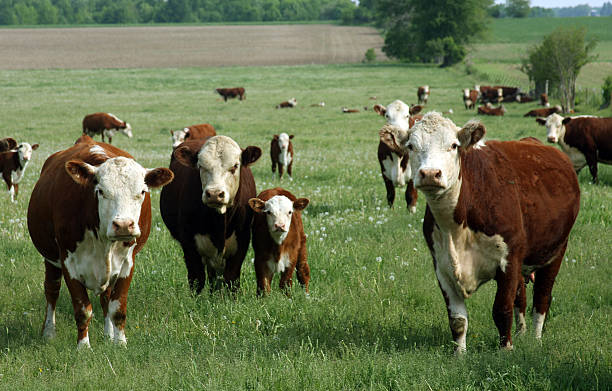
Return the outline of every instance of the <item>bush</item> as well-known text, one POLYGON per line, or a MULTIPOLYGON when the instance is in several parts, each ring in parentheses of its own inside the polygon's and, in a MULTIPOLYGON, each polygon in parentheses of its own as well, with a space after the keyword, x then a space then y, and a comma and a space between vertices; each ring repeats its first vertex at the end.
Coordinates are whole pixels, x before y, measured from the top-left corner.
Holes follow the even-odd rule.
POLYGON ((602 99, 603 101, 602 108, 609 107, 610 107, 611 102, 612 98, 612 75, 606 78, 602 87, 602 99))
POLYGON ((363 62, 366 63, 371 63, 375 61, 376 61, 376 54, 374 48, 369 48, 365 53, 365 54, 363 62))

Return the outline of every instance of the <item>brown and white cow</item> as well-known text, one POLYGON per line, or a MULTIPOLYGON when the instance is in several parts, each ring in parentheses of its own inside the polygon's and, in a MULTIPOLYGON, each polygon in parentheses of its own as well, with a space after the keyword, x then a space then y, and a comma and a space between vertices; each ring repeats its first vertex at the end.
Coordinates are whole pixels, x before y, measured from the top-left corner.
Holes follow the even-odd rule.
POLYGON ((483 103, 498 103, 504 101, 503 94, 503 89, 486 86, 480 86, 480 101, 483 103))
POLYGON ((417 91, 417 95, 418 103, 421 104, 427 104, 428 99, 430 94, 430 89, 428 85, 424 85, 426 86, 422 86, 418 87, 417 91))
POLYGON ((515 101, 518 95, 521 93, 520 88, 516 87, 503 86, 497 85, 498 86, 493 86, 493 89, 502 90, 502 95, 503 101, 510 102, 515 101))
POLYGON ((275 273, 281 273, 279 287, 287 293, 292 284, 293 272, 297 269, 297 279, 308 295, 309 290, 310 270, 307 260, 306 236, 303 227, 301 212, 310 202, 307 198, 297 198, 287 190, 278 187, 262 191, 257 197, 249 199, 249 205, 255 212, 252 228, 255 272, 257 280, 257 294, 270 293, 270 284, 275 273))
POLYGON ((170 130, 171 135, 172 139, 172 147, 175 148, 187 139, 205 139, 216 135, 216 129, 211 125, 206 123, 202 124, 194 125, 178 130, 170 130))
POLYGON ((282 179, 283 172, 286 170, 291 180, 292 174, 292 167, 294 154, 293 145, 291 141, 294 137, 294 135, 289 135, 283 132, 279 135, 274 135, 270 145, 270 154, 272 165, 272 172, 275 173, 278 166, 279 179, 282 179))
POLYGON ((78 347, 89 346, 88 326, 92 315, 92 306, 87 293, 88 289, 99 296, 105 319, 104 334, 118 344, 126 344, 125 329, 126 310, 128 289, 133 275, 135 255, 141 250, 147 240, 151 225, 151 210, 149 189, 162 186, 173 179, 172 172, 166 168, 146 169, 140 165, 127 153, 110 145, 95 142, 87 136, 82 136, 74 146, 50 156, 44 164, 38 181, 35 186, 30 199, 27 218, 30 235, 35 246, 45 259, 45 280, 44 285, 47 307, 42 333, 46 337, 55 337, 55 309, 63 276, 71 296, 78 333, 78 347))
POLYGON ((99 113, 90 114, 85 116, 82 123, 83 133, 91 137, 100 134, 104 143, 105 136, 109 138, 109 143, 112 143, 112 138, 116 130, 130 138, 133 137, 131 125, 123 121, 111 113, 107 113, 97 112, 99 113))
POLYGON ((553 107, 549 108, 534 109, 525 114, 524 117, 547 117, 552 114, 555 113, 561 113, 562 111, 562 107, 558 105, 553 107))
POLYGON ((229 137, 216 135, 206 140, 187 140, 174 150, 169 168, 175 173, 175 180, 161 191, 160 206, 162 217, 171 234, 180 244, 183 250, 189 284, 192 290, 197 294, 203 289, 207 274, 211 290, 218 287, 217 274, 222 275, 224 282, 233 289, 239 288, 240 270, 250 242, 250 228, 253 212, 248 205, 248 200, 256 196, 255 182, 250 167, 261 155, 261 148, 250 146, 243 150, 229 137))
MULTIPOLYGON (((19 184, 23 178, 27 166, 32 156, 33 150, 35 150, 39 147, 39 143, 31 145, 25 142, 18 145, 16 145, 14 150, 9 150, 5 152, 0 152, 0 169, 10 195, 11 202, 15 202, 15 197, 17 197, 19 189, 19 184)), ((9 139, 4 139, 6 147, 10 147, 17 143, 11 138, 9 139)))
POLYGON ((516 102, 521 103, 528 103, 534 101, 534 99, 528 95, 524 93, 520 93, 516 95, 516 102))
POLYGON ((283 108, 295 108, 293 107, 297 106, 297 102, 296 98, 292 98, 287 101, 284 101, 277 105, 276 104, 276 109, 283 108))
POLYGON ((341 109, 342 113, 358 113, 361 111, 358 109, 350 109, 346 107, 342 107, 341 109))
POLYGON ((245 89, 242 87, 235 87, 233 88, 219 88, 215 89, 215 92, 222 96, 225 102, 230 98, 234 98, 238 97, 241 101, 245 99, 246 99, 245 93, 245 89))
POLYGON ((477 90, 471 90, 467 88, 463 90, 463 98, 464 104, 466 109, 474 109, 479 96, 479 91, 477 90))
MULTIPOLYGON (((410 168, 408 162, 409 158, 408 153, 401 151, 394 151, 386 144, 379 140, 379 142, 377 154, 382 176, 386 189, 388 203, 389 207, 393 207, 395 196, 395 188, 406 186, 405 197, 407 207, 411 213, 416 213, 417 192, 413 185, 410 168)), ((388 124, 395 126, 403 130, 408 130, 415 122, 415 118, 411 115, 410 108, 405 103, 400 100, 395 100, 386 107, 379 104, 374 105, 374 111, 386 118, 388 124)))
POLYGON ((540 96, 540 105, 541 105, 547 108, 551 106, 550 105, 549 101, 548 96, 546 93, 542 93, 540 96))
POLYGON ((479 106, 478 109, 478 114, 482 115, 499 116, 503 116, 507 111, 503 105, 497 106, 499 107, 494 108, 489 105, 484 105, 486 106, 479 106))
POLYGON ((0 139, 0 152, 6 152, 17 148, 17 144, 16 140, 10 137, 0 139))
POLYGON ((598 183, 598 163, 612 164, 612 117, 604 118, 599 118, 591 116, 587 116, 563 117, 557 114, 552 114, 545 119, 535 119, 538 123, 547 127, 547 140, 552 143, 558 143, 561 148, 568 156, 572 162, 574 168, 577 173, 583 168, 588 165, 592 178, 593 183, 598 183))
POLYGON ((435 271, 447 308, 450 328, 456 345, 456 352, 465 351, 468 316, 465 301, 485 282, 496 279, 497 291, 493 307, 493 318, 499 332, 501 348, 512 349, 511 333, 513 306, 517 320, 517 331, 524 332, 526 299, 524 279, 535 271, 533 314, 536 338, 541 338, 543 324, 551 302, 551 291, 565 252, 570 231, 578 213, 580 202, 580 191, 575 173, 569 160, 560 150, 544 145, 536 139, 528 138, 517 141, 482 141, 486 130, 480 122, 470 121, 462 129, 438 113, 429 113, 409 131, 387 126, 380 131, 381 140, 395 150, 409 150, 414 184, 426 197, 427 205, 423 226, 424 236, 433 258, 435 271))

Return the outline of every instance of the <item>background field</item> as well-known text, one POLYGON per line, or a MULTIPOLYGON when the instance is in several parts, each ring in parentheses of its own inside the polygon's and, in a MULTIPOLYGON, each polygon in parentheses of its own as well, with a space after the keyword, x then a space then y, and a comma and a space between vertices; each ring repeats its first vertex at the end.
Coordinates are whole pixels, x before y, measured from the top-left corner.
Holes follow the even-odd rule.
MULTIPOLYGON (((600 185, 591 185, 586 170, 579 177, 582 192, 581 209, 553 294, 553 301, 541 345, 530 333, 516 340, 514 353, 497 350, 497 332, 491 316, 495 282, 487 283, 467 302, 470 315, 467 356, 455 359, 445 309, 420 228, 425 205, 421 196, 416 214, 409 215, 398 195, 394 209, 388 209, 376 155, 377 133, 383 120, 368 110, 350 116, 339 112, 342 106, 360 108, 399 99, 415 103, 416 86, 429 83, 432 93, 428 110, 455 110, 451 118, 460 125, 475 115, 462 109, 460 89, 482 80, 464 74, 461 68, 443 70, 425 66, 385 64, 381 65, 327 65, 202 68, 1 70, 0 135, 41 144, 23 180, 17 205, 10 205, 7 194, 0 194, 0 312, 0 389, 166 389, 431 390, 551 390, 566 389, 603 390, 612 388, 611 315, 612 167, 600 165, 600 185), (159 214, 159 191, 153 191, 153 228, 149 241, 138 257, 128 305, 127 350, 104 342, 101 309, 95 299, 90 335, 93 351, 75 351, 76 333, 69 296, 63 286, 57 310, 57 339, 46 342, 39 335, 44 313, 43 262, 28 238, 25 217, 29 195, 47 155, 71 145, 79 135, 82 115, 99 110, 109 111, 132 123, 135 136, 131 141, 118 134, 113 141, 147 167, 167 166, 171 152, 169 129, 210 121, 220 133, 231 136, 242 146, 259 145, 265 153, 253 167, 258 191, 278 185, 312 200, 304 216, 312 274, 310 299, 296 285, 290 300, 275 289, 268 299, 257 299, 251 251, 242 267, 241 290, 234 299, 222 293, 190 296, 181 252, 164 227, 159 214), (267 148, 272 134, 283 131, 295 134, 296 163, 294 180, 281 182, 271 175, 267 148), (224 102, 212 93, 213 87, 245 85, 248 100, 224 102), (273 105, 292 96, 298 98, 298 108, 278 111, 273 105), (308 107, 323 100, 326 108, 308 107)), ((482 118, 491 139, 512 139, 532 135, 544 140, 544 129, 521 114, 536 106, 511 104, 505 118, 482 118)))

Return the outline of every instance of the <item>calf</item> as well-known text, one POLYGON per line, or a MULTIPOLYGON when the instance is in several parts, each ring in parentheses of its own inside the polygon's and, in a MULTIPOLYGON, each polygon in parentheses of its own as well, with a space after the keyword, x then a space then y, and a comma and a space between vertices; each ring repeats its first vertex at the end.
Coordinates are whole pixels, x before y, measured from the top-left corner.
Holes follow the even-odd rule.
POLYGON ((345 107, 342 107, 341 111, 344 113, 359 113, 360 111, 361 110, 355 109, 349 109, 345 107))
MULTIPOLYGON (((406 186, 405 197, 407 207, 411 213, 416 213, 417 192, 413 185, 410 168, 408 164, 409 154, 403 151, 394 151, 386 144, 379 140, 379 142, 377 154, 383 180, 385 184, 387 200, 389 207, 393 207, 395 196, 395 188, 406 186)), ((395 126, 401 129, 408 130, 415 122, 415 118, 411 116, 410 109, 405 103, 399 100, 395 100, 386 107, 378 104, 374 105, 374 111, 386 118, 388 124, 395 126)))
POLYGON ((272 171, 274 174, 278 166, 279 179, 282 179, 283 171, 286 170, 291 179, 292 173, 292 166, 294 153, 291 139, 293 139, 294 135, 289 135, 286 133, 282 133, 279 135, 274 135, 270 145, 270 154, 272 165, 272 171))
POLYGON ((234 290, 239 287, 240 270, 250 242, 250 229, 253 213, 247 201, 256 196, 255 183, 249 166, 261 156, 261 148, 250 146, 243 150, 229 137, 217 135, 207 139, 187 140, 174 150, 169 168, 175 173, 175 180, 161 191, 160 206, 162 218, 173 238, 179 242, 183 251, 190 288, 196 293, 201 293, 207 275, 211 291, 219 286, 217 279, 218 274, 222 275, 224 282, 234 290))
POLYGON ((502 86, 493 86, 494 89, 501 89, 502 91, 502 95, 503 101, 507 101, 506 102, 510 101, 515 101, 517 96, 521 93, 520 88, 516 87, 502 86))
POLYGON ((186 127, 180 130, 170 130, 173 142, 172 147, 175 148, 187 139, 203 139, 217 135, 213 125, 207 124, 202 124, 186 127))
POLYGON ((479 96, 479 91, 466 88, 466 89, 463 90, 463 98, 464 104, 466 109, 472 109, 474 108, 479 96))
POLYGON ((297 266, 297 278, 307 294, 310 276, 310 270, 307 260, 306 236, 304 232, 301 216, 301 211, 310 203, 307 198, 297 198, 287 190, 278 187, 273 189, 264 190, 258 196, 249 200, 250 207, 256 212, 253 221, 252 229, 253 241, 253 248, 255 256, 254 263, 257 281, 257 294, 270 293, 270 283, 275 273, 281 273, 279 287, 287 293, 292 284, 292 275, 297 266))
POLYGON ((427 104, 430 92, 428 84, 424 86, 422 86, 418 87, 417 93, 418 103, 421 104, 427 104))
MULTIPOLYGON (((11 202, 15 202, 15 197, 17 197, 19 189, 19 184, 23 178, 27 165, 31 159, 33 150, 37 150, 40 144, 35 144, 31 145, 25 142, 15 146, 15 150, 11 150, 4 152, 0 152, 0 169, 10 195, 11 202)), ((4 141, 6 146, 12 146, 17 143, 11 137, 8 141, 4 141)))
POLYGON ((551 106, 550 105, 548 97, 546 93, 542 93, 540 96, 540 105, 541 105, 547 108, 551 106))
POLYGON ((296 98, 292 98, 287 101, 284 101, 277 105, 276 108, 276 109, 283 108, 293 108, 297 105, 297 101, 296 98))
POLYGON ((525 103, 532 102, 534 99, 526 94, 520 93, 516 95, 516 101, 519 103, 525 103))
POLYGON ((494 108, 487 105, 483 106, 479 106, 478 109, 478 114, 484 115, 497 116, 503 116, 507 111, 503 105, 501 105, 498 107, 494 108))
POLYGON ((107 113, 97 112, 99 113, 90 114, 85 116, 82 123, 83 133, 91 137, 100 134, 103 142, 106 135, 109 140, 109 144, 112 143, 112 138, 116 130, 130 138, 133 137, 131 125, 123 121, 111 113, 107 113))
POLYGON ((0 152, 6 152, 17 148, 17 143, 15 139, 8 137, 6 138, 0 139, 0 152))
POLYGON ((87 288, 100 296, 100 302, 105 318, 104 334, 119 344, 126 344, 125 329, 126 310, 128 289, 133 275, 135 256, 143 247, 149 235, 151 223, 151 210, 149 189, 162 186, 171 181, 173 177, 172 172, 165 168, 147 170, 134 161, 129 154, 108 144, 97 143, 87 136, 83 136, 76 144, 69 148, 51 155, 44 164, 30 199, 27 216, 28 229, 34 245, 45 259, 45 278, 44 287, 47 304, 45 319, 42 332, 44 337, 55 337, 55 309, 63 276, 71 296, 78 333, 78 347, 89 346, 88 327, 92 314, 92 306, 88 297, 87 288))
POLYGON ((219 88, 215 89, 215 92, 222 96, 225 102, 230 98, 234 98, 238 97, 241 101, 245 99, 246 99, 245 93, 245 89, 242 87, 235 87, 233 88, 219 88))
POLYGON ((525 117, 547 117, 552 114, 556 113, 560 113, 562 111, 561 107, 558 105, 551 108, 547 108, 535 109, 530 111, 523 116, 525 117))
POLYGON ((428 114, 409 131, 387 126, 380 131, 381 140, 395 150, 411 150, 410 162, 415 186, 424 193, 427 203, 423 226, 423 233, 433 259, 436 276, 446 304, 450 328, 459 354, 466 349, 466 334, 468 327, 468 316, 465 301, 482 284, 494 278, 497 283, 497 291, 493 307, 493 318, 499 332, 501 348, 512 349, 511 327, 513 307, 517 318, 517 330, 524 333, 526 298, 524 279, 535 269, 534 297, 533 297, 535 336, 541 338, 543 324, 550 305, 552 288, 566 249, 569 234, 578 213, 580 202, 580 192, 576 176, 568 158, 558 150, 544 145, 534 138, 528 138, 518 141, 482 141, 486 128, 476 121, 469 122, 461 129, 438 113, 433 112, 428 114))
POLYGON ((552 143, 558 143, 561 148, 568 156, 572 162, 574 169, 577 174, 584 166, 588 165, 592 178, 593 183, 598 183, 598 170, 597 166, 598 162, 606 164, 612 164, 612 117, 606 118, 598 118, 591 116, 563 117, 555 113, 547 117, 546 120, 540 118, 536 119, 538 123, 547 127, 547 140, 552 143))

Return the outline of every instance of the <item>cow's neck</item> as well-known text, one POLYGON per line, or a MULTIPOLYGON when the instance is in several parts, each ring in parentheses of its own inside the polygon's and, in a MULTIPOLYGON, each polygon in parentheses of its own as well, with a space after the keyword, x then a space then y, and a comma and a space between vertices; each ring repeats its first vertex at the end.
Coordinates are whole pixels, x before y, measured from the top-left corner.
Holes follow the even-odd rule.
POLYGON ((425 193, 427 203, 434 217, 437 224, 441 230, 452 234, 459 226, 455 221, 454 216, 457 205, 462 184, 462 180, 460 177, 447 191, 439 195, 432 195, 425 193))

